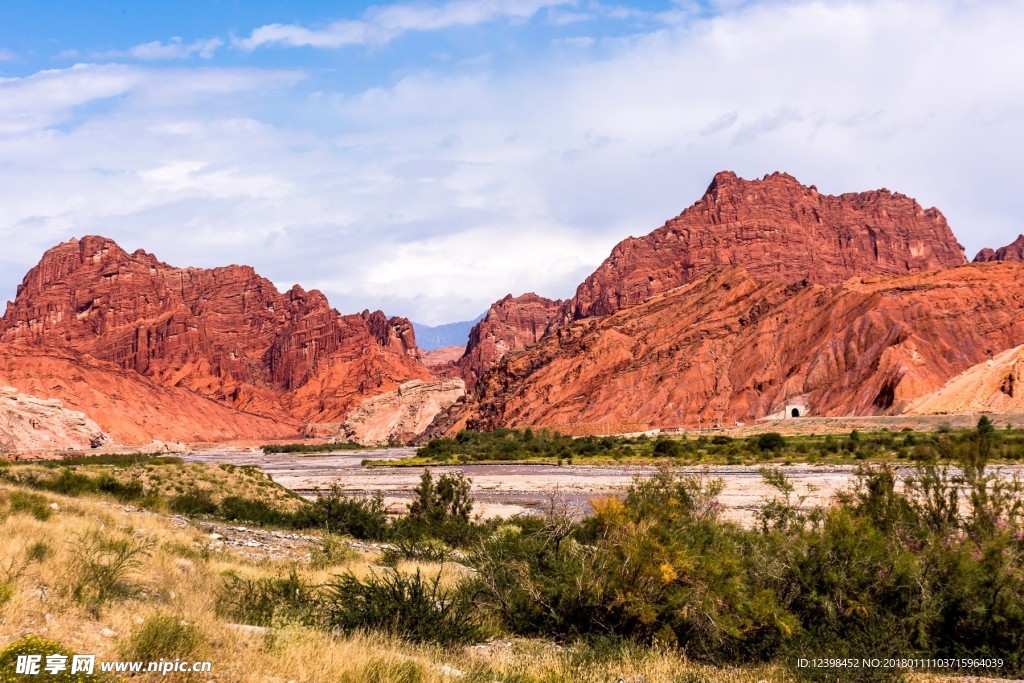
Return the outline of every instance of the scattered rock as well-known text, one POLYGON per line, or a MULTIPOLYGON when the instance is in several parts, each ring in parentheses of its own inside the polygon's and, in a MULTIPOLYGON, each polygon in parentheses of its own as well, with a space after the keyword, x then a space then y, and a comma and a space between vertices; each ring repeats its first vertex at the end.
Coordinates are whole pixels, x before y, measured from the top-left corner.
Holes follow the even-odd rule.
POLYGON ((174 563, 175 568, 183 573, 188 574, 194 573, 195 569, 195 564, 192 560, 185 558, 175 558, 174 563))
POLYGON ((244 624, 228 624, 227 626, 232 629, 244 633, 256 635, 264 635, 272 630, 266 627, 244 624))

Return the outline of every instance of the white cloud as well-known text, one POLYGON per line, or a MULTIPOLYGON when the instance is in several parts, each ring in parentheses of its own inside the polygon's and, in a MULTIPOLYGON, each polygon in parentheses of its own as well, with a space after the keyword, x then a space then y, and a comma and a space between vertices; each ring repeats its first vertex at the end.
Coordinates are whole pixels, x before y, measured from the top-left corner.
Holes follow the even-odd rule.
POLYGON ((195 41, 191 43, 183 43, 181 38, 175 37, 165 43, 158 41, 149 42, 137 45, 129 49, 126 54, 131 57, 142 60, 158 60, 181 59, 196 55, 204 59, 211 59, 218 48, 225 44, 221 39, 215 38, 195 41))
MULTIPOLYGON (((274 281, 322 288, 343 312, 377 307, 429 323, 468 319, 505 294, 532 290, 550 297, 565 297, 621 237, 647 233, 695 201, 715 171, 729 168, 748 178, 783 169, 831 194, 887 186, 942 209, 969 252, 1010 242, 1024 227, 1024 196, 1017 189, 1024 139, 1019 134, 1024 94, 1016 85, 1024 63, 1016 28, 1024 24, 1021 2, 958 3, 954 2, 780 0, 689 19, 626 38, 601 37, 595 50, 552 50, 508 73, 494 66, 434 73, 418 67, 396 82, 353 93, 335 90, 323 79, 306 88, 297 72, 238 69, 87 65, 0 82, 0 294, 13 295, 14 284, 45 248, 76 233, 100 232, 180 266, 249 263, 274 281)), ((378 20, 368 15, 359 20, 383 26, 436 25, 440 18, 378 20)))
POLYGON ((313 29, 294 24, 269 24, 255 29, 248 38, 236 39, 235 44, 244 49, 251 50, 264 45, 303 46, 322 48, 337 48, 352 45, 380 44, 388 42, 408 31, 428 31, 460 26, 472 26, 500 20, 527 20, 543 8, 568 4, 571 0, 450 0, 438 6, 405 4, 374 6, 365 11, 361 19, 336 21, 323 28, 313 29))

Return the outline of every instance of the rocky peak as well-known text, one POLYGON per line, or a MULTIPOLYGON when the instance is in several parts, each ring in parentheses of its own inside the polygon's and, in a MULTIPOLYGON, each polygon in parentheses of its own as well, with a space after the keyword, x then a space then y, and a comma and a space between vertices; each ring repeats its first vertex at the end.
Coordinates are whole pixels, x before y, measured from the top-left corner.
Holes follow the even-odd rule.
POLYGON ((527 348, 538 341, 558 318, 564 302, 560 300, 551 300, 531 292, 515 298, 510 294, 491 305, 485 317, 472 328, 464 355, 457 362, 460 372, 468 387, 472 387, 480 377, 507 353, 527 348))
POLYGON ((681 214, 642 238, 629 238, 618 244, 603 264, 582 283, 564 311, 564 320, 606 315, 693 280, 712 265, 739 265, 759 279, 788 282, 801 280, 832 285, 858 275, 903 275, 966 264, 965 256, 940 211, 923 208, 911 198, 885 190, 830 196, 803 185, 789 174, 773 173, 759 180, 746 180, 729 171, 714 176, 704 196, 681 214))
POLYGON ((974 262, 1012 261, 1013 262, 1024 262, 1024 234, 1020 234, 1018 238, 1011 243, 996 250, 988 248, 982 249, 975 257, 974 262))

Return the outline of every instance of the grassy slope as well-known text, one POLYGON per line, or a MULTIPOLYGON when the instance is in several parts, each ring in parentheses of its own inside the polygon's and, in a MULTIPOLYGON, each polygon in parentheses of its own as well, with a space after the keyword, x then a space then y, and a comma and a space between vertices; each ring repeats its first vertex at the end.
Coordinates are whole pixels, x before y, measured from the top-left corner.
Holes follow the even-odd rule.
MULTIPOLYGON (((669 651, 634 649, 600 654, 579 645, 564 649, 540 640, 515 640, 508 646, 454 648, 414 645, 381 635, 338 636, 284 621, 269 631, 241 629, 216 613, 217 601, 229 573, 248 578, 283 577, 293 570, 307 583, 318 584, 347 569, 362 577, 379 570, 373 550, 340 553, 328 559, 316 547, 323 537, 312 531, 313 552, 285 552, 281 559, 254 556, 247 548, 227 546, 213 539, 202 523, 185 524, 181 518, 130 507, 100 495, 77 498, 38 492, 0 481, 0 583, 8 590, 0 590, 0 650, 27 634, 43 635, 78 653, 96 653, 103 659, 126 658, 148 623, 167 617, 196 634, 192 658, 214 661, 214 674, 201 680, 250 682, 263 681, 418 681, 429 683, 454 680, 446 666, 465 672, 458 680, 468 682, 604 682, 621 678, 652 683, 678 681, 735 683, 760 681, 780 683, 791 679, 777 667, 727 669, 693 665, 669 651), (88 604, 70 594, 80 574, 83 543, 97 535, 112 541, 145 545, 137 564, 124 573, 115 595, 99 604, 88 604)), ((138 465, 122 469, 118 476, 142 476, 166 491, 208 485, 215 496, 244 491, 289 505, 289 495, 271 492, 246 471, 201 465, 138 465)), ((408 574, 420 569, 429 576, 441 572, 445 583, 455 587, 466 574, 460 565, 404 562, 398 570, 408 574)), ((101 466, 87 465, 77 469, 98 472, 101 466)), ((946 680, 934 677, 919 677, 920 681, 946 680)), ((170 680, 158 676, 133 680, 170 680)))
MULTIPOLYGON (((512 648, 470 648, 451 650, 408 644, 394 638, 372 635, 341 637, 287 623, 267 634, 238 629, 216 615, 216 600, 227 571, 247 577, 284 576, 294 567, 301 577, 316 584, 348 568, 361 576, 376 570, 373 554, 360 554, 340 566, 316 567, 304 558, 254 562, 228 548, 216 550, 208 534, 192 526, 180 527, 180 521, 153 513, 130 512, 110 501, 41 495, 42 510, 51 510, 48 519, 38 519, 29 511, 11 510, 11 497, 19 488, 0 483, 0 577, 6 576, 4 568, 19 566, 32 543, 45 542, 51 553, 6 582, 14 595, 0 608, 0 649, 29 633, 56 640, 75 652, 99 654, 100 659, 120 659, 134 636, 154 617, 169 616, 193 626, 199 637, 194 657, 214 662, 213 680, 246 682, 267 681, 421 681, 425 683, 454 680, 444 672, 447 665, 468 673, 462 681, 609 681, 620 675, 643 675, 646 681, 708 680, 728 682, 783 681, 782 674, 773 669, 726 670, 692 666, 672 654, 649 651, 599 661, 540 641, 517 641, 512 648), (137 567, 125 575, 123 595, 94 610, 85 608, 65 593, 81 538, 98 533, 122 540, 146 540, 150 549, 137 567)), ((450 580, 458 581, 459 569, 450 565, 443 568, 450 580)), ((443 570, 437 564, 422 567, 427 574, 443 570)), ((416 567, 407 563, 399 568, 409 573, 416 567)))

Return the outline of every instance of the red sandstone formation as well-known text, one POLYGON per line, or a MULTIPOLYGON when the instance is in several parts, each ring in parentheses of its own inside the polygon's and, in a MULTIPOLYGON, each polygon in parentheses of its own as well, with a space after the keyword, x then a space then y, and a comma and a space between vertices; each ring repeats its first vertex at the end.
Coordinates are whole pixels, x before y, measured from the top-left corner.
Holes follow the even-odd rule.
POLYGON ((912 198, 885 190, 829 196, 805 186, 787 174, 776 173, 750 182, 730 172, 719 172, 698 202, 654 232, 640 238, 629 238, 618 244, 598 269, 581 284, 567 305, 566 320, 606 315, 693 280, 713 266, 743 266, 752 278, 790 283, 802 280, 823 284, 835 284, 854 276, 896 276, 957 266, 966 263, 963 251, 938 209, 924 209, 912 198))
POLYGON ((150 378, 163 386, 183 388, 233 408, 287 423, 338 421, 364 398, 395 389, 404 381, 434 378, 419 361, 411 324, 402 318, 388 318, 379 312, 340 316, 320 292, 294 287, 283 294, 248 266, 231 266, 213 269, 175 268, 140 250, 130 255, 109 239, 91 236, 54 246, 28 274, 0 323, 0 342, 46 350, 74 350, 150 378))
POLYGON ((1024 262, 1024 234, 1020 234, 1015 241, 1004 247, 994 250, 987 248, 981 250, 975 257, 974 262, 1010 261, 1017 262, 1024 262))
POLYGON ((524 349, 535 343, 544 335, 552 321, 556 320, 564 302, 551 300, 528 292, 518 297, 508 296, 491 305, 485 317, 472 328, 465 353, 456 363, 462 377, 470 389, 480 377, 508 352, 524 349))
POLYGON ((0 386, 11 385, 28 394, 61 400, 65 409, 83 412, 118 443, 130 445, 146 445, 153 441, 194 443, 244 438, 256 440, 296 438, 299 425, 245 413, 182 388, 164 386, 131 370, 77 352, 23 347, 0 344, 0 386))
POLYGON ((1024 281, 1019 264, 987 264, 893 278, 852 279, 839 285, 758 281, 738 267, 713 268, 689 284, 605 317, 574 321, 522 353, 510 355, 481 379, 471 398, 438 417, 427 436, 452 433, 463 427, 486 429, 502 426, 643 423, 656 427, 725 424, 768 416, 795 399, 805 403, 813 415, 866 415, 897 412, 912 399, 942 387, 949 378, 1024 341, 1024 281))
POLYGON ((830 196, 804 186, 789 175, 777 173, 749 182, 730 172, 717 173, 702 199, 660 228, 641 238, 628 238, 617 245, 607 259, 578 288, 557 314, 545 298, 542 304, 507 297, 492 307, 494 322, 483 321, 473 330, 465 357, 458 364, 469 387, 506 352, 525 348, 542 334, 579 318, 607 315, 698 278, 712 266, 741 265, 754 278, 784 282, 837 283, 854 276, 894 276, 964 265, 967 260, 940 211, 925 209, 909 197, 885 190, 830 196))

